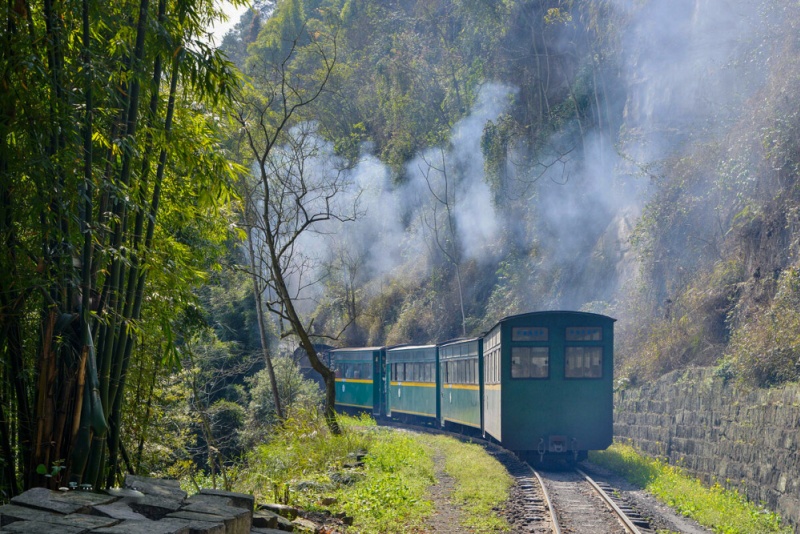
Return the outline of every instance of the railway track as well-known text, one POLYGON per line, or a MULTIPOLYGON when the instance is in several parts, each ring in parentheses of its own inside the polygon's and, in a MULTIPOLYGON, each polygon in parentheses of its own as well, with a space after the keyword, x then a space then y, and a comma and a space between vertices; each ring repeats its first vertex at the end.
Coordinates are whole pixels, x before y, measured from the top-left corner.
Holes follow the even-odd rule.
POLYGON ((482 443, 487 452, 498 460, 515 480, 509 500, 509 508, 514 512, 506 515, 514 533, 555 534, 651 534, 655 532, 646 519, 609 484, 595 480, 579 469, 566 469, 540 472, 521 460, 513 453, 498 445, 473 436, 466 436, 424 426, 391 422, 385 426, 436 434, 444 434, 460 439, 482 443))
POLYGON ((586 532, 616 534, 649 534, 654 532, 648 521, 629 505, 614 496, 616 492, 607 484, 595 481, 580 469, 557 471, 537 472, 531 468, 541 485, 550 514, 551 532, 555 534, 577 534, 586 532))

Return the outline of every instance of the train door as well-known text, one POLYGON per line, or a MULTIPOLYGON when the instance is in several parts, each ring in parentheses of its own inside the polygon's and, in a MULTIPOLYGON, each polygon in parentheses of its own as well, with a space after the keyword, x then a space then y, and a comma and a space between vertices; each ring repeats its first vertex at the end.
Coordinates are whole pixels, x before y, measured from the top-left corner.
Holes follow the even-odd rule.
POLYGON ((387 413, 388 406, 387 403, 387 389, 388 372, 386 364, 386 353, 384 349, 380 349, 373 352, 373 417, 379 417, 387 413))

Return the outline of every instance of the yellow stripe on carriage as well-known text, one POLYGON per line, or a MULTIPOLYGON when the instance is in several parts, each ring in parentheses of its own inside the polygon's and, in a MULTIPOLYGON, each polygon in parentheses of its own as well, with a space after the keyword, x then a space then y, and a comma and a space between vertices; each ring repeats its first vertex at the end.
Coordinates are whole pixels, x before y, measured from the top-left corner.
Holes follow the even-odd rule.
POLYGON ((436 387, 436 384, 432 382, 417 382, 397 381, 393 381, 389 383, 392 386, 398 386, 421 387, 425 387, 432 388, 436 387))
POLYGON ((354 404, 344 403, 337 401, 336 401, 335 405, 338 406, 342 406, 358 408, 367 408, 371 409, 374 407, 371 405, 366 405, 354 404))
POLYGON ((470 390, 479 391, 479 385, 471 384, 444 384, 443 387, 445 389, 455 389, 470 390))
POLYGON ((355 383, 372 384, 374 380, 368 379, 363 379, 343 378, 336 378, 335 382, 340 383, 355 383))

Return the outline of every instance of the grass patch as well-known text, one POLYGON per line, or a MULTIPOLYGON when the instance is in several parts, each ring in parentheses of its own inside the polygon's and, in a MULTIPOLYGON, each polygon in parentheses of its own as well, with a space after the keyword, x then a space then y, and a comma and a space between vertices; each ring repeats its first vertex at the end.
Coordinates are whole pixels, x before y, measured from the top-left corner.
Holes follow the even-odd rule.
POLYGON ((728 490, 716 483, 710 488, 705 486, 697 479, 689 476, 678 467, 640 455, 629 445, 615 443, 608 450, 590 453, 590 461, 619 473, 632 483, 642 487, 653 494, 659 499, 685 516, 690 517, 717 533, 726 534, 740 534, 791 533, 792 529, 787 526, 782 526, 780 516, 763 508, 748 502, 745 497, 733 490, 728 490))
POLYGON ((232 490, 254 495, 258 503, 279 502, 310 510, 327 509, 334 513, 344 512, 355 519, 349 533, 391 533, 422 532, 427 519, 435 510, 427 495, 427 489, 435 483, 434 456, 441 454, 446 458, 445 471, 456 480, 452 501, 463 510, 463 529, 472 532, 495 532, 509 530, 509 525, 495 513, 508 498, 508 490, 513 481, 502 466, 478 445, 462 443, 450 437, 413 434, 378 427, 370 417, 354 418, 340 415, 339 421, 343 431, 340 436, 331 436, 320 414, 303 414, 275 430, 270 439, 250 453, 237 473, 232 490), (354 455, 365 451, 362 467, 344 467, 355 462, 354 455), (323 506, 322 502, 333 496, 335 503, 323 506))
POLYGON ((464 443, 448 436, 423 436, 422 440, 430 447, 441 452, 446 459, 445 472, 455 480, 455 487, 452 497, 453 502, 460 507, 464 515, 462 523, 470 532, 493 532, 508 531, 510 527, 505 519, 497 515, 496 510, 502 507, 509 496, 509 489, 514 481, 502 465, 485 451, 481 446, 471 443, 464 443))
POLYGON ((408 434, 377 427, 374 420, 366 416, 359 418, 338 416, 342 432, 340 436, 331 435, 319 414, 305 414, 302 418, 292 419, 274 433, 270 441, 257 447, 245 460, 244 474, 235 485, 234 490, 253 494, 258 502, 281 502, 309 510, 327 509, 335 513, 343 512, 355 519, 349 532, 378 533, 408 532, 420 528, 433 509, 432 504, 425 500, 426 488, 434 483, 433 461, 426 446, 408 434), (355 453, 367 452, 363 467, 349 468, 344 465, 355 463, 355 453), (335 503, 326 507, 321 504, 324 498, 335 497, 335 503))

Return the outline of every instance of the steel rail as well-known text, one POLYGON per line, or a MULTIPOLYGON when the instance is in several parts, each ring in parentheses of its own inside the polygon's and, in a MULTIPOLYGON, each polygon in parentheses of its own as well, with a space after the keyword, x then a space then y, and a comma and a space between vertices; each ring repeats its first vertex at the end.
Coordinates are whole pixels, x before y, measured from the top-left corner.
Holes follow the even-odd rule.
POLYGON ((533 467, 526 463, 535 476, 539 483, 551 518, 552 532, 554 534, 562 534, 556 513, 555 512, 550 496, 542 478, 539 474, 533 467))
POLYGON ((575 471, 585 479, 595 490, 612 509, 617 515, 624 525, 630 532, 632 534, 642 534, 640 530, 633 523, 627 516, 617 505, 604 490, 597 485, 588 475, 576 467, 575 471))

